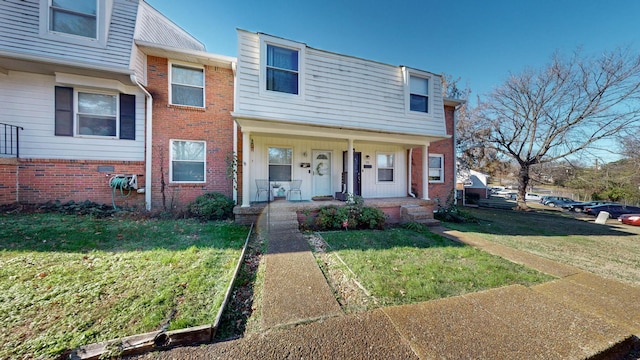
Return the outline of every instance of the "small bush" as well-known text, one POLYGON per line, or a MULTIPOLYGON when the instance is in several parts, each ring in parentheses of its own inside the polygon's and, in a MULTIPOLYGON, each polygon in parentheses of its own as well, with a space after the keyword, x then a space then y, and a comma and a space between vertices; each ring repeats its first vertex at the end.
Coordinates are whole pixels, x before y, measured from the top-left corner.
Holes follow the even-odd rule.
POLYGON ((470 213, 459 208, 455 206, 450 206, 452 207, 438 209, 434 214, 434 218, 441 221, 459 223, 474 223, 478 222, 476 218, 470 213))
POLYGON ((362 198, 355 196, 350 196, 346 206, 339 206, 331 205, 320 208, 315 223, 316 229, 321 230, 362 229, 383 229, 386 218, 385 214, 380 209, 373 207, 364 207, 362 198))
POLYGON ((198 196, 193 203, 188 204, 188 209, 191 216, 204 220, 223 220, 231 218, 233 215, 233 211, 234 203, 232 199, 220 193, 212 192, 198 196))

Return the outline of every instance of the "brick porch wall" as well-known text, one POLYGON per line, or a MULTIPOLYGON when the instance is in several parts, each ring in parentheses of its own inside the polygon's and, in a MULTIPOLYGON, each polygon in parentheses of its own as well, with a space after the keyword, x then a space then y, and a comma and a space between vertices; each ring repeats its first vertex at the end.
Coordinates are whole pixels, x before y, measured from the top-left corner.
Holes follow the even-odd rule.
MULTIPOLYGON (((49 159, 18 159, 13 171, 13 176, 6 177, 18 180, 18 202, 25 204, 38 204, 50 201, 59 201, 63 203, 70 201, 81 202, 87 200, 99 203, 112 204, 112 190, 109 184, 110 177, 114 174, 144 174, 144 162, 124 161, 63 160, 49 159), (113 167, 113 172, 100 172, 98 167, 113 167)), ((0 169, 3 173, 0 197, 3 204, 15 202, 16 183, 13 179, 13 190, 5 189, 5 172, 12 173, 9 165, 2 164, 0 169)), ((134 190, 127 198, 116 196, 116 205, 126 207, 136 207, 144 209, 144 194, 138 194, 134 190)), ((142 188, 144 185, 144 175, 137 180, 142 188)))
POLYGON ((14 158, 0 158, 0 205, 12 204, 19 201, 18 197, 17 186, 18 176, 17 178, 18 170, 18 159, 14 158))
MULTIPOLYGON (((442 154, 444 157, 444 183, 430 183, 429 188, 429 198, 435 201, 435 206, 441 205, 446 206, 447 202, 453 202, 453 192, 455 184, 454 173, 455 167, 454 140, 452 138, 430 143, 428 150, 430 154, 442 154)), ((422 197, 421 191, 422 189, 422 148, 414 148, 412 160, 412 187, 417 197, 422 197)), ((454 130, 454 108, 449 106, 445 106, 445 117, 447 134, 452 135, 454 130)))
POLYGON ((153 147, 152 200, 152 210, 181 210, 198 196, 208 192, 219 192, 230 197, 234 194, 232 180, 227 177, 227 165, 226 158, 233 153, 233 119, 230 114, 233 109, 234 82, 232 70, 205 65, 205 97, 206 105, 205 109, 183 106, 169 105, 169 80, 168 73, 169 59, 149 56, 147 61, 148 71, 148 84, 147 89, 153 97, 153 147), (169 165, 170 161, 170 139, 201 141, 206 141, 206 183, 180 184, 170 183, 169 165))

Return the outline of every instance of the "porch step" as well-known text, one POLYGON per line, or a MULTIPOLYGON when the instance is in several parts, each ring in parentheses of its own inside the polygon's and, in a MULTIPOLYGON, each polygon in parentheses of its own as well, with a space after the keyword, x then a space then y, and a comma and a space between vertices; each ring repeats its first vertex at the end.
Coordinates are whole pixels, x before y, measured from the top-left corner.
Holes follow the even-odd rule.
POLYGON ((433 219, 433 213, 427 208, 419 205, 415 205, 402 205, 400 208, 400 217, 401 223, 414 222, 420 223, 424 224, 428 226, 434 226, 439 225, 440 221, 433 219))

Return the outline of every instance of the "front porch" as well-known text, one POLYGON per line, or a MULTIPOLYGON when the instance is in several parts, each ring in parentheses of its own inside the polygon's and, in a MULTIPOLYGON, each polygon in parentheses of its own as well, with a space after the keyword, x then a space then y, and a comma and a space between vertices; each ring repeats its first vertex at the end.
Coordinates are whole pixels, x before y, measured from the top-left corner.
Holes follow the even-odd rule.
MULTIPOLYGON (((436 205, 434 201, 410 197, 396 197, 392 198, 372 198, 364 199, 364 205, 380 208, 387 216, 386 224, 396 224, 414 221, 432 225, 438 223, 433 218, 433 212, 436 205)), ((277 212, 282 211, 313 211, 327 205, 345 206, 346 202, 335 200, 310 201, 300 201, 278 200, 270 202, 254 202, 248 207, 244 207, 239 205, 234 208, 235 223, 249 225, 257 222, 258 218, 267 211, 277 212)))

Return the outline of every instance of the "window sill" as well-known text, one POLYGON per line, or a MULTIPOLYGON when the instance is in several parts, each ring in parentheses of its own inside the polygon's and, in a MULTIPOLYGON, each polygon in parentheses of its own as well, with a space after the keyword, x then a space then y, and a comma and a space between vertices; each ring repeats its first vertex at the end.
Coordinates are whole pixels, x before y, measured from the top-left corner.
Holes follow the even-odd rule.
POLYGON ((168 104, 167 107, 181 110, 196 111, 200 112, 204 112, 208 109, 205 107, 199 107, 186 105, 174 104, 168 104))

